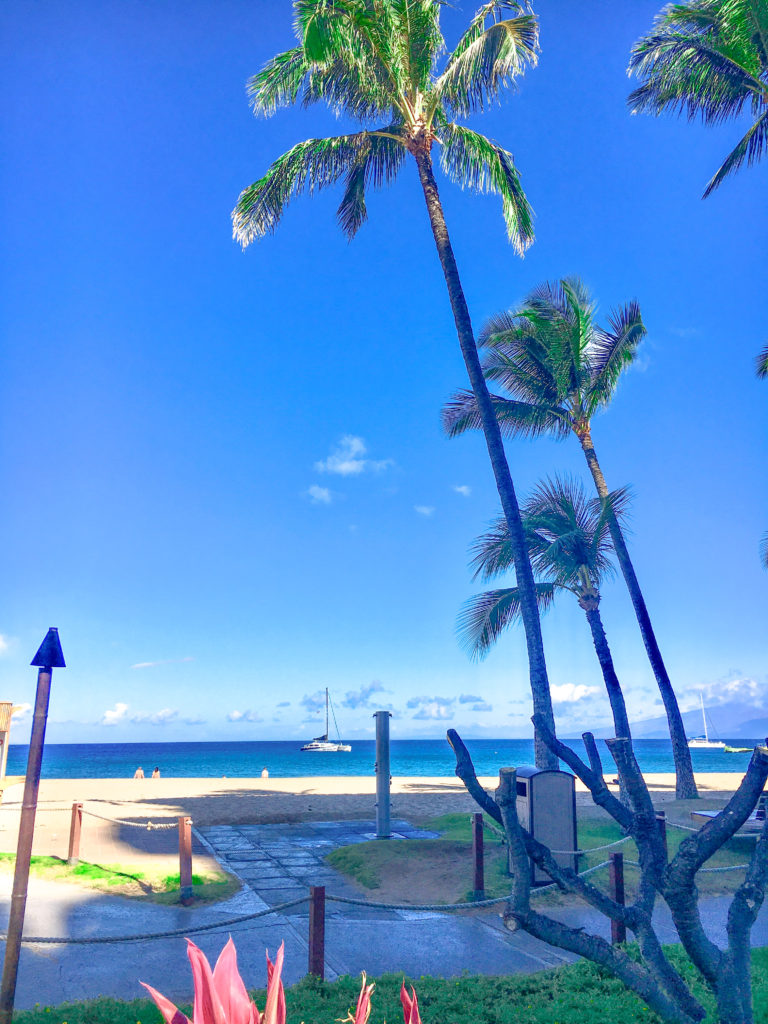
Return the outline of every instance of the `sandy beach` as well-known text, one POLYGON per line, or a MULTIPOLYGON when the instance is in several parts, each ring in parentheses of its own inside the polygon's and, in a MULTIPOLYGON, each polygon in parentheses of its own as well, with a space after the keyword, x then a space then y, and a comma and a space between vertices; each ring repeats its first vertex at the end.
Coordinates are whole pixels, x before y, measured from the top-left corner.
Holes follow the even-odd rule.
MULTIPOLYGON (((124 822, 172 824, 179 815, 189 815, 197 825, 346 820, 375 817, 375 781, 373 777, 337 776, 292 778, 256 778, 67 779, 45 780, 41 783, 33 853, 66 857, 71 805, 76 801, 83 802, 87 811, 124 822)), ((150 854, 174 864, 177 837, 176 829, 150 830, 86 815, 83 822, 82 858, 101 862, 132 864, 142 861, 150 854)), ((392 782, 391 816, 419 824, 444 813, 477 811, 477 807, 456 777, 395 777, 392 782)), ((739 773, 703 773, 696 776, 702 798, 697 806, 713 808, 723 803, 741 782, 739 773)), ((14 852, 23 787, 18 783, 5 790, 0 811, 0 850, 14 852)), ((656 804, 668 804, 671 817, 689 822, 690 802, 674 802, 674 775, 655 774, 646 776, 656 804)), ((577 800, 581 813, 589 813, 592 800, 577 781, 577 800)), ((497 776, 479 779, 488 792, 496 789, 497 776)))

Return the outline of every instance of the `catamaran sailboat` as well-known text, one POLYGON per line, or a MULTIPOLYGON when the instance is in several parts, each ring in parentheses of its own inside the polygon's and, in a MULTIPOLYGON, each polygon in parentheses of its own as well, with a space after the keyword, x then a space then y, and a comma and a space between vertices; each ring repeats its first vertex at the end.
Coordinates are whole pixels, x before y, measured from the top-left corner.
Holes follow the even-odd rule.
POLYGON ((718 749, 725 750, 726 744, 722 741, 710 740, 708 733, 707 721, 703 703, 703 696, 700 692, 700 700, 704 731, 704 736, 689 738, 688 745, 690 749, 718 749))
POLYGON ((325 691, 326 704, 325 713, 325 722, 326 728, 324 734, 311 740, 311 741, 301 747, 301 751, 312 752, 351 752, 351 745, 341 742, 334 711, 330 700, 328 687, 325 691), (337 735, 337 741, 331 741, 328 739, 329 727, 329 706, 332 715, 337 735))

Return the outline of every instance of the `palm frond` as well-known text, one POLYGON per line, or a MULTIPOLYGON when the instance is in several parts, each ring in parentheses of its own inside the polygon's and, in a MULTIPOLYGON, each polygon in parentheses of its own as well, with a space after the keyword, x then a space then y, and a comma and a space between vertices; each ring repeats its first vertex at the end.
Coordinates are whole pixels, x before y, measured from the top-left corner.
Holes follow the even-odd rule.
POLYGON ((439 24, 440 5, 432 0, 392 0, 392 8, 399 27, 399 35, 404 43, 404 62, 407 66, 408 77, 414 91, 426 92, 431 89, 431 80, 436 58, 446 48, 439 24))
POLYGON ((768 108, 754 123, 732 151, 707 185, 702 198, 707 198, 723 181, 726 177, 739 169, 745 161, 750 165, 756 163, 768 150, 768 108))
POLYGON ((339 223, 347 238, 351 240, 367 218, 367 209, 365 199, 365 190, 370 187, 378 189, 391 182, 395 177, 405 160, 407 151, 404 146, 389 135, 400 130, 400 125, 394 124, 384 129, 388 134, 380 135, 374 132, 368 135, 367 144, 362 150, 347 175, 345 192, 337 212, 339 223))
POLYGON ((467 187, 479 192, 501 195, 504 218, 509 240, 519 253, 523 254, 533 241, 533 213, 521 185, 512 155, 496 143, 476 132, 452 122, 440 122, 441 164, 446 174, 463 188, 467 187))
MULTIPOLYGON (((467 601, 460 612, 457 622, 457 633, 460 645, 464 648, 473 660, 485 657, 504 629, 520 620, 521 614, 520 594, 517 588, 499 589, 479 594, 467 601)), ((555 596, 556 584, 546 583, 535 584, 536 596, 540 611, 546 611, 552 604, 555 596)))
POLYGON ((647 111, 657 115, 666 111, 686 115, 690 121, 700 116, 705 123, 714 124, 736 117, 747 103, 758 103, 765 94, 764 86, 754 72, 759 68, 750 69, 738 63, 738 55, 729 53, 726 46, 709 36, 662 30, 645 37, 633 47, 628 72, 645 80, 629 96, 628 103, 633 113, 647 111))
POLYGON ((275 56, 255 75, 250 78, 247 85, 247 92, 254 113, 270 116, 279 108, 291 105, 296 102, 304 87, 311 70, 311 65, 306 59, 303 47, 298 47, 275 56))
POLYGON ((514 556, 510 539, 508 525, 505 516, 501 516, 492 522, 488 530, 474 541, 470 549, 472 557, 469 564, 473 572, 472 579, 487 581, 514 568, 514 556))
POLYGON ((274 231, 292 197, 306 190, 312 193, 335 183, 352 168, 371 143, 369 133, 364 132, 328 139, 310 139, 296 145, 272 164, 264 176, 242 192, 233 213, 233 237, 244 247, 254 240, 274 231))
POLYGON ((759 378, 763 379, 768 378, 768 344, 761 351, 756 358, 756 373, 759 378))
POLYGON ((600 407, 608 403, 613 395, 621 373, 634 359, 639 344, 647 334, 638 303, 633 300, 609 313, 609 330, 599 328, 595 330, 588 349, 589 373, 588 394, 586 404, 589 417, 600 407))
POLYGON ((482 110, 497 100, 501 89, 508 87, 528 68, 536 65, 538 57, 538 22, 533 14, 522 14, 516 17, 497 21, 464 45, 466 35, 449 59, 446 68, 435 84, 435 97, 457 114, 464 116, 482 110))
MULTIPOLYGON (((503 436, 533 438, 544 435, 549 435, 559 439, 567 437, 570 429, 567 423, 553 410, 532 404, 491 394, 494 410, 503 436)), ((441 412, 441 420, 443 428, 449 437, 455 437, 471 429, 482 429, 482 422, 473 391, 458 391, 445 403, 441 412)))

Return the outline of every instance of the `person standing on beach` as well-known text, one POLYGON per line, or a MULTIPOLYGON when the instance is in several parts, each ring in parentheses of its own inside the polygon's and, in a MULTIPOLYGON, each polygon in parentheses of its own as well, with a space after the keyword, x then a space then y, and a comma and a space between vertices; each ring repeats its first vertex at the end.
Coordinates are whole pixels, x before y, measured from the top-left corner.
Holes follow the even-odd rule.
POLYGON ((160 772, 159 766, 157 766, 153 769, 152 776, 150 776, 154 779, 156 778, 160 778, 161 773, 160 772))
POLYGON ((142 779, 145 777, 143 767, 139 766, 136 770, 134 774, 134 779, 142 779))
POLYGON ((262 778, 268 778, 269 776, 269 772, 266 766, 262 768, 261 775, 262 778))

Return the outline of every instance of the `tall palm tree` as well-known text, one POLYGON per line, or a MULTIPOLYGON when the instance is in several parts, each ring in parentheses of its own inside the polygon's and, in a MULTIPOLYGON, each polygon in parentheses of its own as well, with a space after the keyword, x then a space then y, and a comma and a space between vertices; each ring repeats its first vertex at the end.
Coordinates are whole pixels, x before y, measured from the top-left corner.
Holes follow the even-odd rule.
MULTIPOLYGON (((596 412, 610 402, 622 372, 631 362, 646 331, 636 302, 612 311, 605 328, 595 321, 595 306, 584 284, 574 277, 542 285, 529 294, 519 309, 494 315, 484 327, 479 338, 487 353, 484 367, 485 377, 501 385, 510 396, 491 396, 504 435, 535 437, 546 433, 562 439, 572 433, 578 438, 600 499, 607 499, 609 492, 592 440, 591 421, 596 412)), ((683 722, 620 525, 608 508, 609 526, 619 565, 629 592, 646 651, 660 691, 668 720, 676 770, 677 798, 694 798, 697 793, 683 722)), ((444 425, 451 436, 481 425, 473 394, 463 390, 443 408, 444 425)))
MULTIPOLYGON (((526 3, 500 0, 482 4, 452 52, 444 58, 445 44, 440 29, 441 0, 293 0, 297 46, 272 58, 248 83, 254 112, 267 115, 298 102, 307 105, 322 101, 358 129, 346 135, 302 141, 276 160, 261 178, 242 192, 233 213, 234 237, 245 246, 275 229, 289 200, 302 191, 312 192, 342 181, 344 191, 337 215, 342 228, 350 239, 367 218, 365 191, 391 183, 409 155, 415 162, 448 291, 463 357, 477 404, 499 494, 516 551, 534 707, 554 726, 537 604, 514 487, 485 381, 434 175, 433 148, 447 177, 463 186, 500 195, 509 239, 521 254, 533 240, 532 214, 511 154, 496 142, 454 120, 481 111, 497 100, 514 79, 538 59, 538 25, 526 3)), ((536 761, 540 766, 556 767, 557 760, 537 736, 536 761)))
MULTIPOLYGON (((599 610, 601 583, 614 572, 610 557, 612 549, 608 510, 615 516, 621 515, 626 503, 626 491, 613 492, 605 502, 598 498, 588 499, 579 483, 557 478, 541 483, 523 507, 523 521, 534 571, 539 579, 537 589, 542 609, 548 608, 558 591, 571 591, 586 614, 613 714, 616 736, 632 738, 626 708, 599 610)), ((478 594, 465 604, 459 619, 459 637, 472 657, 484 657, 504 629, 520 619, 520 597, 518 587, 511 587, 478 594)), ((472 563, 475 579, 489 580, 511 569, 515 564, 505 520, 501 518, 475 542, 472 563)))
POLYGON ((633 46, 628 70, 643 81, 627 100, 633 112, 648 111, 657 115, 665 111, 685 113, 691 121, 699 115, 705 124, 715 124, 736 118, 746 107, 752 119, 751 125, 707 185, 704 199, 746 161, 750 165, 758 161, 768 149, 768 5, 765 0, 690 0, 684 3, 668 4, 656 19, 652 30, 633 46))

